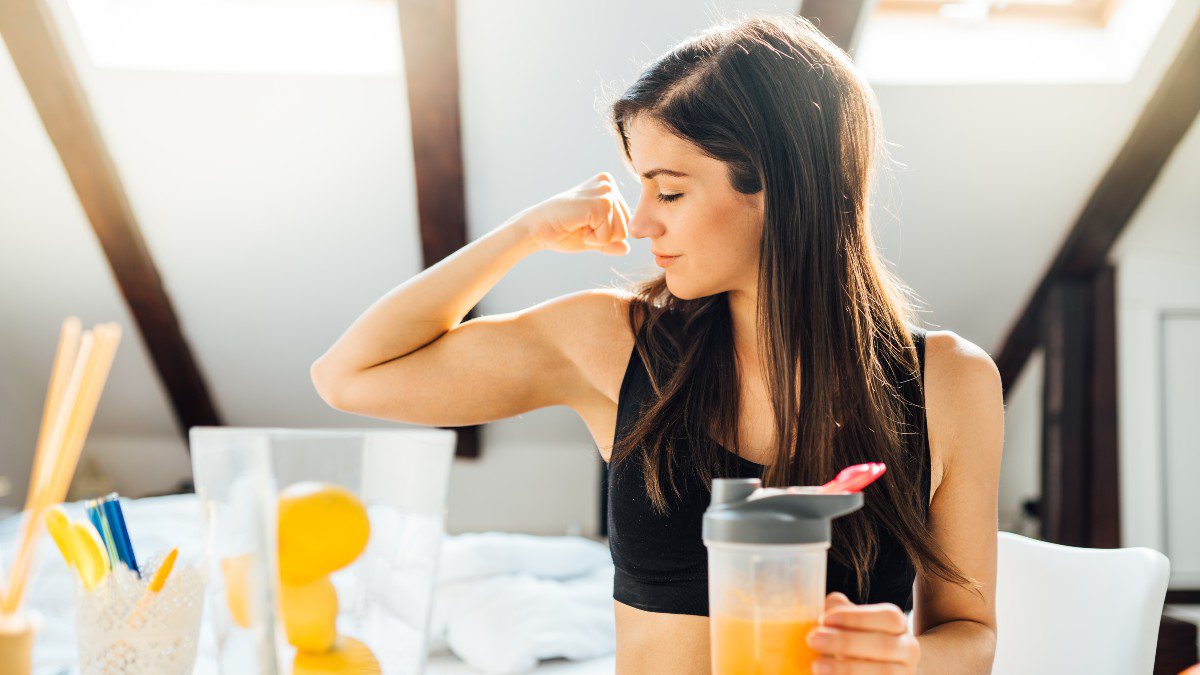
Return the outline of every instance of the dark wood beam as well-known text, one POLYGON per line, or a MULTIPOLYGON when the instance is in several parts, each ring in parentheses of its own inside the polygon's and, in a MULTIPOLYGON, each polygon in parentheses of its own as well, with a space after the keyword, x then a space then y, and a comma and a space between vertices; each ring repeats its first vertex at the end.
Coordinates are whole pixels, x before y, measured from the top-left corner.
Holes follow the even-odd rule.
MULTIPOLYGON (((428 268, 466 245, 467 237, 463 159, 461 143, 456 13, 455 0, 399 0, 399 15, 411 124, 416 179, 418 212, 424 265, 428 268)), ((479 425, 452 428, 458 433, 457 456, 479 457, 479 425)), ((463 320, 469 320, 475 313, 474 307, 463 320)))
POLYGON ((1093 548, 1116 548, 1121 546, 1120 518, 1118 408, 1116 289, 1116 268, 1107 264, 1092 282, 1092 301, 1093 313, 1089 423, 1090 427, 1089 477, 1090 487, 1090 527, 1089 546, 1093 548))
POLYGON ((1094 190, 1056 256, 1005 338, 996 360, 1006 392, 1011 388, 1037 344, 1039 318, 1051 288, 1057 280, 1070 277, 1090 278, 1103 266, 1108 252, 1143 200, 1176 147, 1200 112, 1200 40, 1200 23, 1199 19, 1192 26, 1178 53, 1143 110, 1122 148, 1094 190))
POLYGON ((875 3, 871 0, 802 0, 800 14, 811 21, 824 34, 839 47, 849 54, 853 54, 863 27, 871 8, 875 3))
POLYGON ((115 167, 52 14, 42 0, 3 0, 0 4, 0 34, 23 81, 105 255, 172 404, 178 426, 186 438, 188 428, 198 425, 218 425, 222 423, 143 237, 115 167))
POLYGON ((1042 446, 1041 535, 1044 540, 1072 546, 1087 546, 1089 542, 1090 484, 1088 479, 1090 424, 1088 387, 1090 383, 1092 336, 1092 288, 1084 281, 1057 282, 1051 289, 1044 307, 1041 341, 1044 349, 1043 422, 1042 446))
POLYGON ((1167 590, 1165 604, 1181 604, 1200 605, 1200 589, 1185 589, 1183 590, 1167 590))
POLYGON ((1095 548, 1120 547, 1118 465, 1115 294, 1115 270, 1107 265, 1094 279, 1063 280, 1053 286, 1043 309, 1041 340, 1045 354, 1043 393, 1042 480, 1040 510, 1042 538, 1058 543, 1095 548))

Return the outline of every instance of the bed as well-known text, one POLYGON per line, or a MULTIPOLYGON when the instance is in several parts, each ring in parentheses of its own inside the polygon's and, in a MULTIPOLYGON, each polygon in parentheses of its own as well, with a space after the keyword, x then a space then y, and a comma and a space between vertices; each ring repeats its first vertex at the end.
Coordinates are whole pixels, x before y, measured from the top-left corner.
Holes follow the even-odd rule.
MULTIPOLYGON (((564 643, 557 651, 573 658, 535 659, 527 670, 489 664, 484 652, 477 649, 464 660, 445 639, 431 639, 431 652, 425 672, 431 675, 465 675, 483 672, 530 672, 569 675, 609 675, 616 670, 611 626, 611 559, 588 574, 585 585, 574 586, 570 598, 583 598, 587 606, 571 617, 586 623, 572 641, 564 643)), ((40 544, 37 567, 28 589, 27 605, 42 614, 44 623, 37 637, 34 654, 34 675, 73 675, 77 673, 74 623, 73 582, 70 571, 47 536, 40 544)), ((181 560, 199 561, 202 553, 203 529, 196 495, 179 495, 122 501, 136 551, 161 551, 177 545, 181 560)), ((201 627, 199 654, 194 672, 198 675, 217 675, 212 624, 206 616, 201 627)), ((0 550, 7 557, 14 549, 20 521, 19 515, 0 520, 0 550)), ((594 562, 598 560, 598 549, 584 547, 578 538, 538 538, 554 545, 576 546, 594 562)), ((76 517, 82 514, 82 506, 74 503, 67 508, 76 517)), ((523 575, 526 582, 551 583, 523 575)), ((493 577, 492 582, 505 583, 504 579, 493 577)), ((443 630, 436 620, 434 630, 443 630)), ((555 611, 564 603, 554 603, 555 611)), ((539 644, 547 644, 544 635, 539 644)), ((442 599, 442 585, 437 596, 442 599)), ((544 565, 543 555, 538 563, 544 565)))

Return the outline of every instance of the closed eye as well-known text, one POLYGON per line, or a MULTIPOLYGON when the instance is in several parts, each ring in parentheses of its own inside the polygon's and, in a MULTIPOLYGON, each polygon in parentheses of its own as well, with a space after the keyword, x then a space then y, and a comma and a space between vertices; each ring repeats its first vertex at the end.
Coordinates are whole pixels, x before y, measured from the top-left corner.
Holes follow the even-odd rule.
POLYGON ((683 193, 678 193, 674 194, 667 195, 663 194, 658 194, 657 199, 661 202, 670 202, 674 201, 683 196, 683 193))

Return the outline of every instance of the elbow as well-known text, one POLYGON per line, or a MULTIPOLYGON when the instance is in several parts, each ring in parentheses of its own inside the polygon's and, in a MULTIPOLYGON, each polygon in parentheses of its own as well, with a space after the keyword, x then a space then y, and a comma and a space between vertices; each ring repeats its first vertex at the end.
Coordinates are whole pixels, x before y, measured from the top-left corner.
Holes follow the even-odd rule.
POLYGON ((988 667, 987 672, 991 673, 991 668, 994 663, 996 653, 997 633, 995 626, 984 625, 983 651, 984 649, 983 657, 988 667))
POLYGON ((338 376, 324 359, 320 358, 310 366, 310 379, 316 392, 325 403, 335 409, 344 411, 344 378, 338 376))
POLYGON ((980 672, 990 673, 994 664, 997 638, 996 625, 977 621, 971 621, 975 625, 976 635, 975 644, 978 650, 978 656, 980 664, 980 672))

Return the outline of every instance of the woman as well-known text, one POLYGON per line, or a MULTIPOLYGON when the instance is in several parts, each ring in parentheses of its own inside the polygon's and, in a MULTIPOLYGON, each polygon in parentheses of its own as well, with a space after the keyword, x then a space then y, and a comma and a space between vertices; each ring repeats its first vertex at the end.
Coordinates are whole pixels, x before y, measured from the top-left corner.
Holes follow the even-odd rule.
POLYGON ((389 292, 367 310, 312 367, 313 383, 329 405, 354 413, 427 425, 452 426, 482 423, 553 405, 567 405, 582 417, 610 468, 610 543, 617 569, 614 590, 619 673, 709 673, 706 562, 699 527, 713 476, 761 476, 765 485, 817 484, 848 464, 883 460, 889 471, 869 489, 865 509, 835 524, 824 623, 808 635, 819 673, 990 673, 995 641, 994 594, 998 475, 1002 441, 1002 399, 998 371, 984 351, 951 332, 916 329, 906 295, 877 256, 868 221, 868 196, 883 143, 874 94, 846 56, 801 17, 761 17, 710 29, 660 57, 612 107, 613 127, 642 191, 633 214, 606 172, 515 215, 491 232, 389 292), (460 320, 508 270, 534 251, 628 253, 627 236, 649 239, 663 274, 630 292, 606 288, 572 293, 514 313, 460 320), (911 629, 905 611, 915 606, 911 629))

